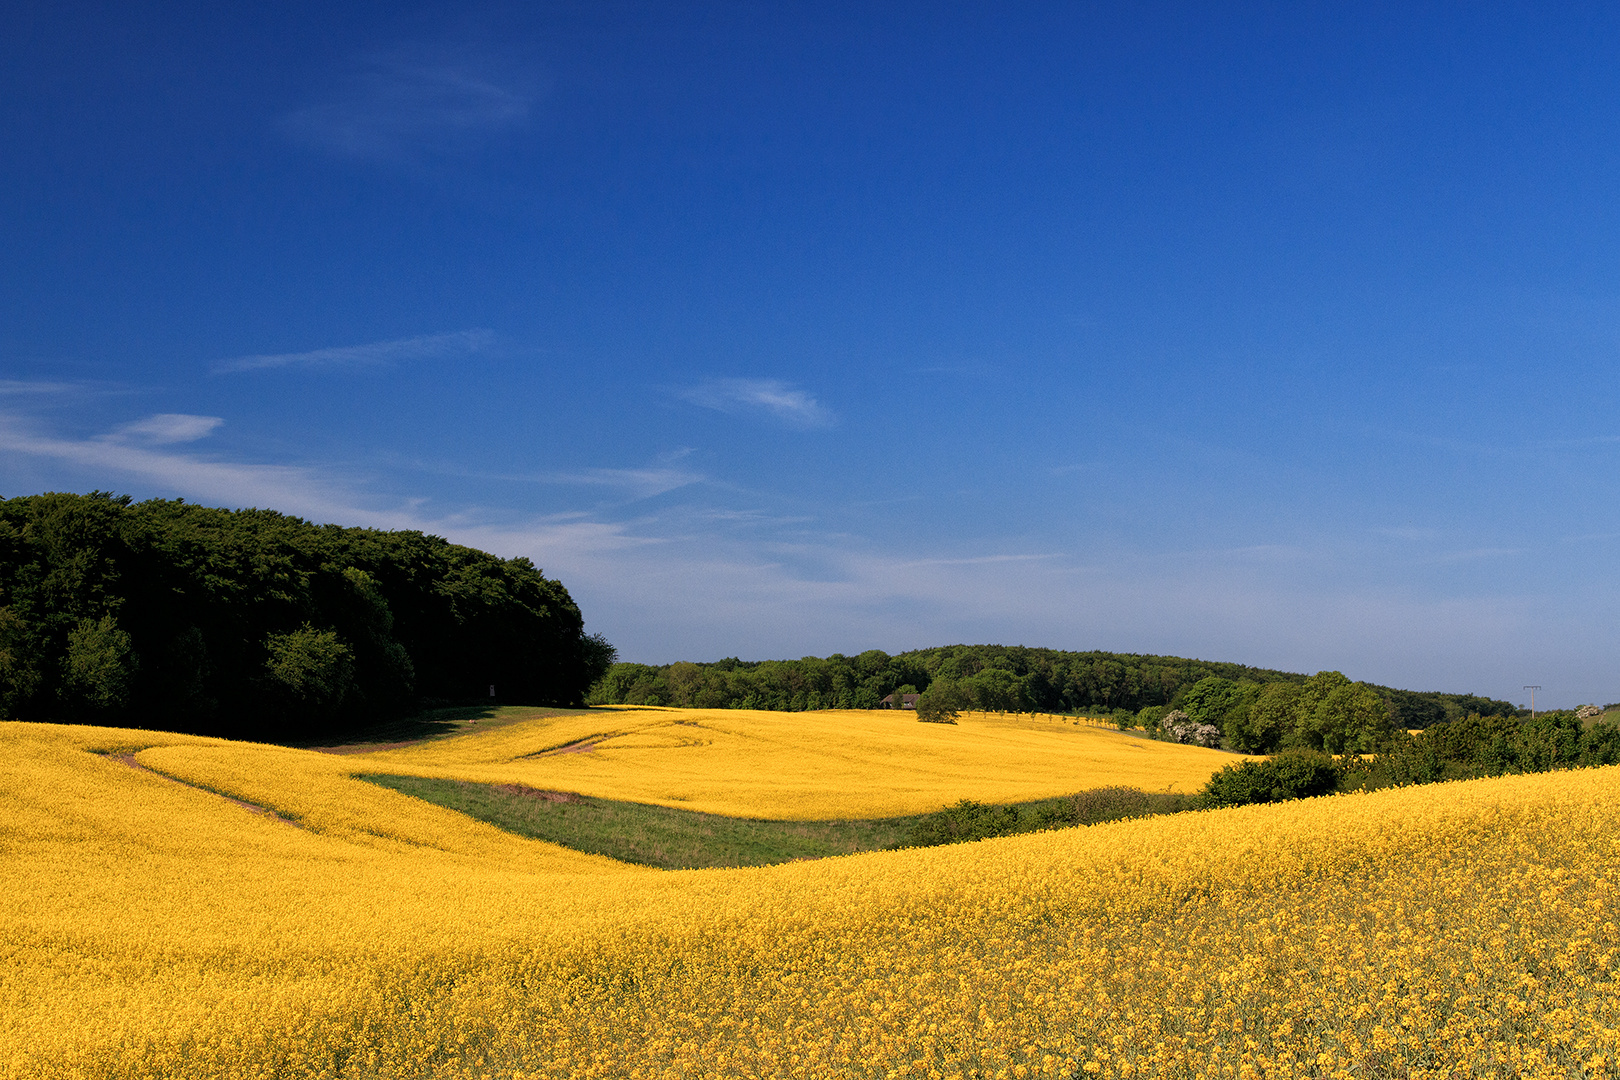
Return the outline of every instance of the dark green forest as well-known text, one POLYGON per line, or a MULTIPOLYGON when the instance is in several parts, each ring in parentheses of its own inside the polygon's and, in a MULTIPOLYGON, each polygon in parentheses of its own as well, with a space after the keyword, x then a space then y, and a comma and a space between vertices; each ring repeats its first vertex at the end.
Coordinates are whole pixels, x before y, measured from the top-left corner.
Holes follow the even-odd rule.
MULTIPOLYGON (((679 662, 660 666, 619 663, 593 688, 589 701, 596 704, 620 703, 712 708, 750 708, 791 711, 831 708, 874 708, 890 693, 943 693, 947 687, 963 709, 1075 713, 1154 724, 1172 711, 1192 704, 1201 719, 1222 727, 1228 712, 1241 724, 1247 722, 1264 688, 1273 683, 1304 689, 1308 676, 1230 663, 1161 656, 990 645, 956 645, 891 654, 878 651, 791 660, 749 662, 733 658, 710 663, 679 662), (1217 680, 1205 686, 1203 698, 1192 692, 1203 680, 1217 680), (1230 701, 1218 694, 1232 689, 1230 701)), ((1519 711, 1510 703, 1464 694, 1410 691, 1372 685, 1393 728, 1417 729, 1475 714, 1513 716, 1519 711)), ((1267 701, 1295 700, 1280 686, 1267 701)), ((1251 743, 1264 746, 1268 734, 1259 730, 1251 743)))
POLYGON ((102 724, 282 740, 314 737, 415 712, 427 705, 487 698, 492 684, 501 701, 548 705, 578 705, 615 659, 610 644, 585 632, 581 614, 564 587, 524 558, 505 559, 422 533, 317 525, 269 510, 223 510, 169 500, 135 501, 95 491, 87 495, 52 493, 0 500, 0 718, 102 724))

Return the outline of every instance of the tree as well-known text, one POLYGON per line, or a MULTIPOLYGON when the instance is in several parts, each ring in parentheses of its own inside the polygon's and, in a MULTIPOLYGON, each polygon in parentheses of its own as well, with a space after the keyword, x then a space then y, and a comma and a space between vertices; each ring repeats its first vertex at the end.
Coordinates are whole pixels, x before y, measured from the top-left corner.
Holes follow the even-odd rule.
POLYGON ((1229 717, 1247 708, 1260 686, 1248 681, 1237 681, 1216 676, 1208 676, 1195 683, 1180 700, 1179 708, 1200 724, 1212 725, 1225 733, 1229 717))
POLYGON ((36 657, 37 644, 26 621, 9 607, 0 608, 0 720, 14 719, 27 709, 29 702, 39 690, 43 680, 36 657))
POLYGON ((59 694, 70 719, 86 719, 114 712, 128 704, 131 680, 136 663, 129 634, 120 629, 112 615, 108 614, 97 620, 82 618, 68 634, 59 694))
POLYGON ((1299 684, 1287 682, 1271 682, 1262 687, 1254 700, 1242 714, 1234 717, 1226 733, 1234 749, 1247 753, 1269 753, 1281 745, 1294 729, 1303 691, 1299 684))
POLYGON ((917 718, 921 722, 955 724, 960 711, 971 708, 973 704, 970 693, 959 683, 949 680, 938 680, 920 695, 916 703, 917 718))
POLYGON ((1007 712, 1020 710, 1022 699, 1018 677, 1011 672, 1000 668, 985 668, 959 683, 970 697, 974 707, 981 711, 1007 712))
POLYGON ((581 658, 580 664, 582 671, 590 678, 585 687, 592 687, 604 678, 617 661, 617 649, 600 634, 590 634, 583 637, 580 644, 581 658))
POLYGON ((265 642, 267 657, 265 665, 268 688, 273 696, 299 712, 326 718, 335 714, 347 701, 354 690, 354 651, 332 630, 319 630, 306 623, 291 633, 269 635, 265 642))
POLYGON ((97 492, 86 495, 57 493, 0 500, 0 716, 21 720, 91 720, 211 734, 261 738, 320 722, 352 726, 405 715, 426 700, 482 699, 494 683, 505 700, 548 705, 576 704, 612 662, 611 645, 585 633, 581 613, 564 588, 524 558, 505 559, 420 533, 319 526, 269 510, 228 511, 168 499, 141 502, 97 492), (328 632, 347 650, 346 659, 308 636, 328 632))
POLYGON ((1284 743, 1316 749, 1331 754, 1352 753, 1370 753, 1378 749, 1391 731, 1388 706, 1378 694, 1365 684, 1353 683, 1337 671, 1322 671, 1308 679, 1303 686, 1293 731, 1284 743))

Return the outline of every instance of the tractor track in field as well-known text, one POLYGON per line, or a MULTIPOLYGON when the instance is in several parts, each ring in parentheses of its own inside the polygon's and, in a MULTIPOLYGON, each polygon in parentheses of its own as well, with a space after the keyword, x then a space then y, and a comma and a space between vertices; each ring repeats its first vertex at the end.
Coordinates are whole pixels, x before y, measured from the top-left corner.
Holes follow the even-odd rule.
POLYGON ((622 733, 604 733, 592 735, 572 742, 523 756, 527 758, 535 758, 594 752, 602 742, 622 733))
POLYGON ((133 769, 190 789, 207 793, 255 814, 277 822, 301 829, 306 827, 295 820, 284 816, 269 808, 222 793, 201 785, 191 783, 169 775, 136 761, 136 752, 120 754, 108 753, 101 755, 120 762, 133 769))

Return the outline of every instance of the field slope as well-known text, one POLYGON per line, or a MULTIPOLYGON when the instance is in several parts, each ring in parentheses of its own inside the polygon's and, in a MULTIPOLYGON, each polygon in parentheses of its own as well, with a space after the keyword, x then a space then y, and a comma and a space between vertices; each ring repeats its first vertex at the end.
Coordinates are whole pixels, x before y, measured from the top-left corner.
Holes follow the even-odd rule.
POLYGON ((964 797, 991 803, 1021 802, 1110 785, 1189 792, 1198 790, 1216 769, 1243 758, 1218 751, 1151 741, 1071 717, 965 714, 957 725, 920 724, 911 713, 859 710, 804 713, 616 707, 563 716, 537 711, 534 720, 400 748, 350 756, 352 771, 415 775, 551 789, 738 817, 808 820, 886 817, 930 812, 964 797))
MULTIPOLYGON (((1620 936, 1613 915, 1620 889, 1620 769, 1604 769, 1462 783, 1159 818, 934 849, 877 853, 748 870, 649 871, 506 834, 441 808, 351 778, 356 758, 144 732, 0 723, 0 1077, 195 1078, 997 1076, 1612 1076, 1620 1043, 1620 936)), ((453 740, 379 755, 465 754, 467 771, 528 768, 516 755, 491 763, 453 740)), ((692 769, 640 783, 673 791, 707 775, 692 769)), ((628 758, 677 733, 629 733, 628 758)), ((636 783, 623 761, 589 780, 603 785, 636 783)), ((741 773, 740 789, 767 790, 768 777, 741 773)))

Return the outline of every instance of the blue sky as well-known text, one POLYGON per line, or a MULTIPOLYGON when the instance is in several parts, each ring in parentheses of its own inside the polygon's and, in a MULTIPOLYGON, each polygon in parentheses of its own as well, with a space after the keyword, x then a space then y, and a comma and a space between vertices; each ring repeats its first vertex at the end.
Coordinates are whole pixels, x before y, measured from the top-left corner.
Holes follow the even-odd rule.
POLYGON ((977 641, 1170 653, 1525 700, 1554 705, 1620 700, 1616 393, 1620 388, 1620 16, 1604 6, 841 4, 562 4, 12 5, 0 37, 0 491, 104 490, 282 510, 320 521, 424 530, 535 562, 560 579, 627 660, 762 658, 977 641))

